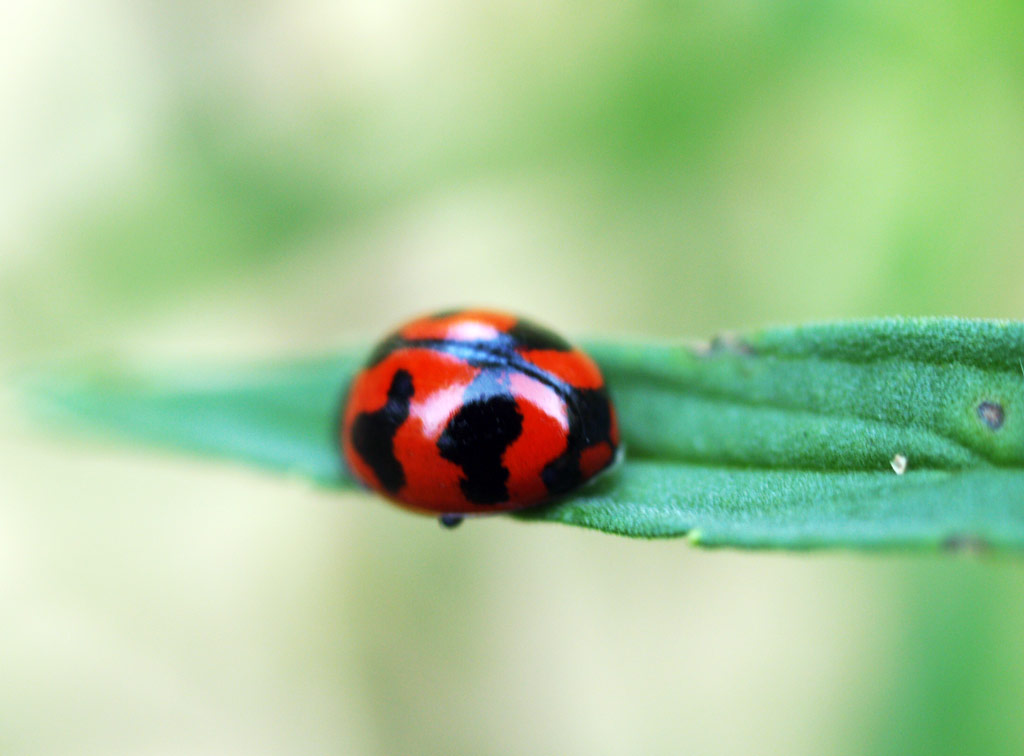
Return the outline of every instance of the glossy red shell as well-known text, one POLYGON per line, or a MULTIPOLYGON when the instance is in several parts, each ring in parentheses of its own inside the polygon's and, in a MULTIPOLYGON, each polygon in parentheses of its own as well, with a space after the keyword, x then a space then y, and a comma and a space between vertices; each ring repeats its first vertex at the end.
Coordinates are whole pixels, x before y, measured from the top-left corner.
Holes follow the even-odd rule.
POLYGON ((356 479, 409 508, 439 514, 497 512, 532 506, 575 488, 614 462, 619 441, 616 418, 599 369, 593 360, 552 333, 510 314, 479 310, 466 310, 421 318, 403 326, 383 340, 350 387, 340 423, 343 458, 356 479))

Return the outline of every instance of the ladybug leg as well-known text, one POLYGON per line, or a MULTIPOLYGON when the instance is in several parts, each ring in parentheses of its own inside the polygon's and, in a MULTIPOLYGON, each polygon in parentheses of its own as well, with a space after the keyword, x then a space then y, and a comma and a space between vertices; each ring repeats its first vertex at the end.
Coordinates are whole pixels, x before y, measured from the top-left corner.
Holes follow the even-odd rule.
POLYGON ((451 529, 457 527, 464 519, 463 515, 459 514, 444 514, 439 517, 439 522, 443 527, 451 529))

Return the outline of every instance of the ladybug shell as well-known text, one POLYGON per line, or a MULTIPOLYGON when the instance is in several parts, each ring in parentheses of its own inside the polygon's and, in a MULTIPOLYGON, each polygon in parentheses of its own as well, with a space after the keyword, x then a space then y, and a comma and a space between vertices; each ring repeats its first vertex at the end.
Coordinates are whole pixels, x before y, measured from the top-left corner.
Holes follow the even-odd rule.
POLYGON ((348 468, 361 482, 411 509, 446 514, 497 512, 528 507, 575 488, 615 461, 619 434, 615 414, 596 363, 555 334, 514 316, 479 309, 428 316, 408 323, 379 344, 350 387, 341 420, 341 443, 348 468))

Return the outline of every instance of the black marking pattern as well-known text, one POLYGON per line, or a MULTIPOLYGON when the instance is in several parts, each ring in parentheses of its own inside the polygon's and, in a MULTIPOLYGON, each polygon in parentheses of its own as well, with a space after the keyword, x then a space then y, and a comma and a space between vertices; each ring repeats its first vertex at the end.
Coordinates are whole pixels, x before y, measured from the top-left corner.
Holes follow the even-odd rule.
POLYGON ((381 363, 392 353, 404 347, 408 346, 408 342, 402 338, 399 334, 395 333, 388 336, 375 346, 368 359, 365 366, 367 368, 373 367, 381 363))
POLYGON ((514 349, 514 344, 503 335, 501 339, 491 340, 457 341, 437 339, 405 339, 397 335, 389 337, 374 350, 367 364, 367 368, 378 365, 394 352, 404 349, 420 349, 447 354, 474 367, 484 370, 516 371, 535 379, 551 388, 562 398, 569 398, 577 389, 556 376, 535 365, 514 349))
MULTIPOLYGON (((506 449, 522 434, 523 416, 509 382, 510 373, 519 372, 551 388, 566 404, 569 426, 566 451, 546 464, 541 472, 541 480, 551 495, 564 493, 582 483, 581 454, 587 447, 604 442, 615 448, 611 435, 611 408, 605 388, 579 389, 527 360, 521 352, 532 350, 571 351, 572 347, 555 333, 520 319, 512 329, 488 340, 404 339, 397 331, 384 339, 372 353, 366 366, 373 368, 399 349, 416 348, 442 352, 482 370, 463 395, 460 408, 448 422, 436 444, 442 457, 461 467, 460 487, 467 501, 477 505, 495 505, 509 500, 507 484, 510 474, 502 459, 506 449)), ((395 494, 405 485, 405 473, 392 448, 395 434, 409 414, 409 404, 414 392, 410 373, 399 368, 392 379, 385 406, 374 412, 358 414, 352 428, 352 446, 373 470, 385 490, 395 494)))
MULTIPOLYGON (((544 350, 567 352, 572 350, 572 346, 561 337, 549 330, 525 320, 518 320, 514 326, 506 332, 499 332, 495 338, 487 340, 407 339, 398 331, 388 335, 375 347, 365 366, 372 367, 381 363, 391 354, 403 348, 424 348, 448 352, 472 362, 472 354, 480 356, 487 354, 507 360, 509 356, 517 351, 544 350)), ((454 311, 435 314, 431 319, 442 319, 458 313, 454 311)))
POLYGON ((508 339, 512 341, 515 348, 525 350, 537 350, 572 351, 571 345, 552 331, 525 320, 520 319, 505 335, 508 339))
POLYGON ((580 461, 582 451, 595 444, 606 442, 614 449, 615 445, 611 438, 611 407, 606 391, 601 389, 577 389, 569 406, 569 427, 567 448, 562 454, 546 465, 540 476, 551 495, 567 492, 581 483, 583 479, 580 461))
POLYGON ((396 493, 406 482, 403 467, 394 454, 393 442, 396 432, 409 415, 410 401, 414 393, 412 377, 407 370, 398 370, 393 377, 388 391, 387 400, 383 407, 373 412, 360 413, 353 422, 351 437, 353 447, 374 472, 383 488, 391 493, 396 493))
POLYGON ((449 421, 437 443, 441 456, 462 468, 464 476, 459 482, 466 499, 477 504, 497 504, 509 499, 507 484, 510 472, 503 464, 502 457, 507 447, 521 435, 523 419, 516 400, 509 390, 503 375, 495 371, 483 371, 466 390, 461 408, 449 421))

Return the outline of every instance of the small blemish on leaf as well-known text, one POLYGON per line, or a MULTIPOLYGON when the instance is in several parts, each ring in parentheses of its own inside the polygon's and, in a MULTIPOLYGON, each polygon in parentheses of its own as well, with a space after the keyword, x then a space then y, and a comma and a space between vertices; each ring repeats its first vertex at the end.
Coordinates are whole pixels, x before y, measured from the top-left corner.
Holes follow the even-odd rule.
POLYGON ((980 419, 992 430, 998 430, 1003 426, 1005 418, 1004 408, 999 404, 989 401, 982 401, 977 408, 977 413, 980 419))
POLYGON ((749 344, 736 335, 731 333, 721 333, 712 338, 710 342, 705 345, 697 352, 699 356, 708 357, 719 355, 724 353, 729 354, 734 354, 746 356, 753 356, 756 352, 749 344))
POLYGON ((967 533, 954 533, 945 539, 942 545, 944 549, 951 552, 968 553, 978 554, 987 551, 989 545, 987 541, 979 536, 967 533))
POLYGON ((685 348, 696 356, 702 358, 707 357, 711 351, 711 341, 706 340, 688 342, 685 346, 685 348))
POLYGON ((902 475, 906 472, 908 461, 906 456, 896 453, 890 462, 892 468, 896 475, 902 475))

